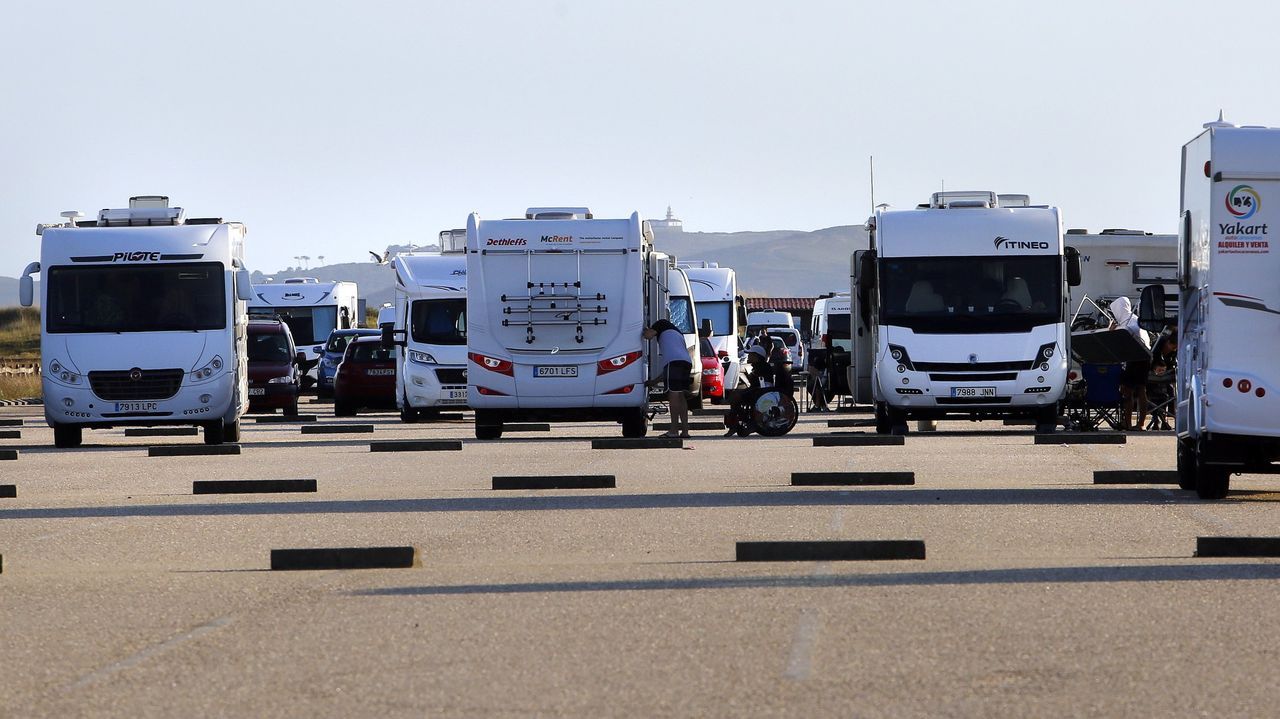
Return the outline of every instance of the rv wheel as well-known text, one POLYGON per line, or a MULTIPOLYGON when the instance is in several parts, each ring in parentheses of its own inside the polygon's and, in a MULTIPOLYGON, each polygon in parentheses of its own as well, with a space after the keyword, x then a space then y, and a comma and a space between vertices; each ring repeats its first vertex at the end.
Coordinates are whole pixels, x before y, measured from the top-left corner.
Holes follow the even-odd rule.
POLYGON ((1196 464, 1197 460, 1194 443, 1189 440, 1178 440, 1177 447, 1177 464, 1178 484, 1181 489, 1188 491, 1196 490, 1196 464))
POLYGON ((647 434, 648 428, 648 418, 642 409, 626 416, 622 420, 622 433, 624 438, 642 438, 647 434))
POLYGON ((1224 499, 1228 493, 1231 471, 1225 468, 1208 465, 1205 461, 1206 448, 1202 439, 1196 449, 1196 492, 1200 499, 1224 499))
POLYGON ((224 441, 224 424, 222 420, 216 420, 205 425, 204 432, 204 443, 208 445, 221 445, 224 441))
POLYGON ((58 448, 75 448, 80 446, 82 442, 82 428, 78 426, 54 423, 54 445, 58 448))
POLYGON ((877 434, 889 434, 892 426, 889 419, 887 409, 884 403, 875 403, 875 426, 877 434))
POLYGON ((491 412, 481 411, 477 410, 475 420, 475 435, 477 439, 489 440, 490 439, 498 439, 502 436, 503 423, 500 417, 491 412))
POLYGON ((238 419, 230 423, 224 423, 223 430, 223 438, 225 442, 235 443, 240 441, 241 429, 240 421, 238 419))
POLYGON ((420 413, 406 404, 401 407, 399 414, 401 421, 405 423, 414 423, 420 420, 420 413))

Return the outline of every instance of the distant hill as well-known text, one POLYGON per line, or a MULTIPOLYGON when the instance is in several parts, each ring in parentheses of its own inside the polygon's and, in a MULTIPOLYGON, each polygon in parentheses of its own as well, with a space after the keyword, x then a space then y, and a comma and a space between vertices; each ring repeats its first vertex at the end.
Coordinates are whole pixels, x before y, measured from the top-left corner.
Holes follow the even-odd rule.
MULTIPOLYGON (((718 233, 659 231, 655 239, 657 248, 682 260, 708 260, 736 269, 741 294, 753 296, 815 296, 824 292, 848 289, 850 257, 854 250, 867 248, 867 234, 862 226, 841 226, 812 231, 777 230, 773 231, 718 233)), ((337 264, 303 270, 283 270, 272 273, 254 272, 255 283, 271 277, 276 283, 292 277, 314 277, 322 281, 346 280, 357 283, 360 295, 371 308, 393 300, 394 275, 389 266, 369 262, 337 264)), ((0 307, 18 305, 18 292, 16 278, 0 277, 0 307)))

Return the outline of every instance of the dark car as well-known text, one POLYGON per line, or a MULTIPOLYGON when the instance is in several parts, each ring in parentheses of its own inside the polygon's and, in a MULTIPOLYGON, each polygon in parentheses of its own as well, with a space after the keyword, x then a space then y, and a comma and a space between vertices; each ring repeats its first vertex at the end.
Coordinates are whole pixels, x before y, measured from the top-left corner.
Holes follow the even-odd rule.
POLYGON ((374 329, 336 329, 331 332, 327 341, 323 346, 317 346, 316 351, 319 355, 319 362, 317 366, 317 380, 316 389, 318 397, 327 397, 332 396, 336 371, 343 358, 347 346, 354 337, 361 336, 380 336, 380 330, 374 329))
POLYGON ((250 320, 247 333, 249 388, 249 412, 270 412, 280 408, 285 415, 293 416, 298 414, 298 398, 300 386, 298 369, 299 359, 290 330, 283 322, 274 320, 250 320))
POLYGON ((380 337, 357 337, 348 344, 334 379, 334 410, 336 416, 354 416, 359 408, 394 408, 396 404, 396 358, 393 349, 383 348, 380 337))

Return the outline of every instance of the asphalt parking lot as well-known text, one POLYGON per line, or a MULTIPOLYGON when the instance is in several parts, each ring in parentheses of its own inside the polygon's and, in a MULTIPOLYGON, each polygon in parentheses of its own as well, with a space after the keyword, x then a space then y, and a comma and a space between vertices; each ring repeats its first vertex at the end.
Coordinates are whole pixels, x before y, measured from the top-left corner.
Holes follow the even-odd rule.
MULTIPOLYGON (((148 457, 149 445, 202 445, 199 437, 125 437, 123 430, 88 432, 82 450, 56 451, 38 408, 4 408, 0 419, 25 418, 20 438, 0 440, 20 456, 0 463, 0 483, 16 485, 16 497, 0 499, 0 659, 5 669, 0 712, 8 716, 609 716, 1268 715, 1274 710, 1280 623, 1269 618, 1280 584, 1277 560, 1196 558, 1196 536, 1279 535, 1280 478, 1236 477, 1228 500, 1205 503, 1169 484, 1093 484, 1093 471, 1174 468, 1173 436, 1134 433, 1125 445, 1036 445, 1030 432, 996 423, 943 422, 936 434, 912 434, 898 447, 813 447, 812 437, 865 429, 827 427, 827 420, 860 415, 808 414, 786 438, 722 438, 717 430, 697 431, 682 449, 598 450, 590 439, 620 436, 615 424, 574 424, 476 442, 468 419, 406 426, 389 412, 340 421, 374 424, 373 434, 302 434, 298 425, 246 422, 239 456, 148 457), (925 560, 736 562, 738 541, 923 539, 925 560), (416 546, 421 566, 403 569, 270 571, 272 548, 416 546), (315 479, 315 493, 192 495, 194 480, 315 479), (791 472, 915 472, 910 486, 792 487, 791 472), (493 476, 614 475, 613 489, 493 490, 493 476), (462 451, 370 452, 370 441, 460 438, 462 451)), ((316 404, 317 424, 338 424, 326 405, 316 404)))

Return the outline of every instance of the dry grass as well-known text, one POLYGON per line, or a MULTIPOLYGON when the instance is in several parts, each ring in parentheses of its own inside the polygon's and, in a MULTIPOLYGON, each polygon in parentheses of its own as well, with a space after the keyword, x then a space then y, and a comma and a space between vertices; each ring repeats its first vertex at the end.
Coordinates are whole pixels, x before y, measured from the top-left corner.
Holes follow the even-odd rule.
POLYGON ((40 397, 42 393, 40 376, 34 374, 24 375, 14 375, 0 374, 0 400, 10 400, 40 397))
POLYGON ((39 311, 34 308, 2 308, 0 312, 0 360, 28 360, 39 361, 40 325, 39 311))

